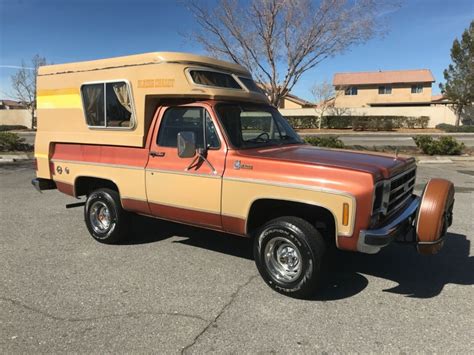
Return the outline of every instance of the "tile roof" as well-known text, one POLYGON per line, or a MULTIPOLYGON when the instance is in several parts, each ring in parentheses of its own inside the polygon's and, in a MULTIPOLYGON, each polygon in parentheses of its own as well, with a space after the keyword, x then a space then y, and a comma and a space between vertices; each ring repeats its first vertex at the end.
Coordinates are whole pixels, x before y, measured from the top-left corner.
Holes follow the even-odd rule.
POLYGON ((0 99, 0 104, 2 105, 16 107, 25 107, 26 105, 21 102, 16 101, 7 99, 0 99))
POLYGON ((333 83, 334 86, 356 85, 384 84, 405 83, 435 82, 435 80, 430 70, 428 69, 417 69, 415 70, 404 70, 388 71, 364 72, 338 73, 334 74, 333 83))
POLYGON ((433 102, 438 101, 442 101, 446 99, 446 98, 443 94, 440 94, 436 95, 432 95, 431 97, 431 101, 433 102))
POLYGON ((307 106, 312 107, 316 105, 312 103, 297 96, 290 93, 287 93, 284 98, 288 100, 303 106, 307 106))

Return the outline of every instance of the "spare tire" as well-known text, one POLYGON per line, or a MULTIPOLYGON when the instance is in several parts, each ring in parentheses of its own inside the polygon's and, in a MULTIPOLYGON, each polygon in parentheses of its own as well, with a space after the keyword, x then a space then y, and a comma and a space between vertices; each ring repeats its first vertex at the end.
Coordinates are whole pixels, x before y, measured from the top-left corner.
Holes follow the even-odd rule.
POLYGON ((429 255, 438 253, 444 244, 444 238, 448 228, 452 223, 452 213, 454 202, 454 186, 449 180, 434 178, 429 181, 425 187, 421 200, 416 223, 417 249, 420 254, 425 254, 429 255))

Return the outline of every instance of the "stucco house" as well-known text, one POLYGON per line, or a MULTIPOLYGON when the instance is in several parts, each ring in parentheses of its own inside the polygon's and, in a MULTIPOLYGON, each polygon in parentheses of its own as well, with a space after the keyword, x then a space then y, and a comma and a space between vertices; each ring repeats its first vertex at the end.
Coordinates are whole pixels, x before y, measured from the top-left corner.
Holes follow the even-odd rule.
POLYGON ((333 79, 333 83, 336 92, 335 99, 335 106, 349 108, 366 107, 431 106, 432 96, 432 85, 435 80, 429 69, 417 69, 415 70, 379 71, 371 72, 362 72, 336 73, 333 79))
POLYGON ((0 99, 0 126, 5 125, 18 125, 23 126, 28 128, 32 128, 32 123, 31 112, 27 108, 25 104, 17 101, 6 99, 0 99))
POLYGON ((316 105, 308 101, 298 97, 292 94, 288 93, 280 102, 279 107, 281 109, 293 109, 308 108, 312 108, 316 106, 316 105))
POLYGON ((22 109, 26 109, 27 108, 25 104, 21 102, 12 100, 4 99, 0 99, 0 110, 22 109))
MULTIPOLYGON (((295 109, 310 108, 314 108, 316 105, 308 101, 290 93, 287 93, 280 101, 279 105, 278 106, 279 109, 295 109)), ((270 84, 264 84, 258 83, 257 85, 261 90, 266 91, 268 92, 270 88, 270 84)))

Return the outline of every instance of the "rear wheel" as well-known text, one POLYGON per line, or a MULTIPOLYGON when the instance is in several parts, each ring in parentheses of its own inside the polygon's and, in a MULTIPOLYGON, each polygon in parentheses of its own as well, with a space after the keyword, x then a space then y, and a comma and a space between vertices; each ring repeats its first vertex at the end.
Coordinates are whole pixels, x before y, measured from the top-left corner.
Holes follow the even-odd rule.
POLYGON ((94 191, 88 195, 85 206, 84 213, 86 225, 93 238, 102 243, 112 244, 117 243, 125 238, 127 233, 129 216, 127 212, 122 209, 120 201, 119 195, 116 191, 106 188, 102 188, 94 191))
POLYGON ((309 223, 303 219, 289 216, 277 218, 267 223, 257 231, 254 243, 254 256, 257 267, 262 277, 270 287, 283 294, 298 298, 305 298, 311 296, 316 290, 319 283, 323 258, 326 250, 324 240, 318 231, 309 223))

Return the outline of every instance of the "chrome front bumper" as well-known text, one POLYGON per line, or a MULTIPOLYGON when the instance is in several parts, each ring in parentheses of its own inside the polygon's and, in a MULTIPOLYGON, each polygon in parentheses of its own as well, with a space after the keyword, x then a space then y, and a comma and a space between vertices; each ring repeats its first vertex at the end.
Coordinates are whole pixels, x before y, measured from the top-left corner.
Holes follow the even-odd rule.
POLYGON ((410 202, 397 214, 389 219, 385 224, 375 229, 360 230, 357 248, 360 252, 371 254, 374 254, 380 251, 381 248, 387 245, 397 238, 402 237, 404 241, 408 233, 414 233, 416 217, 420 204, 420 197, 412 195, 410 202))

